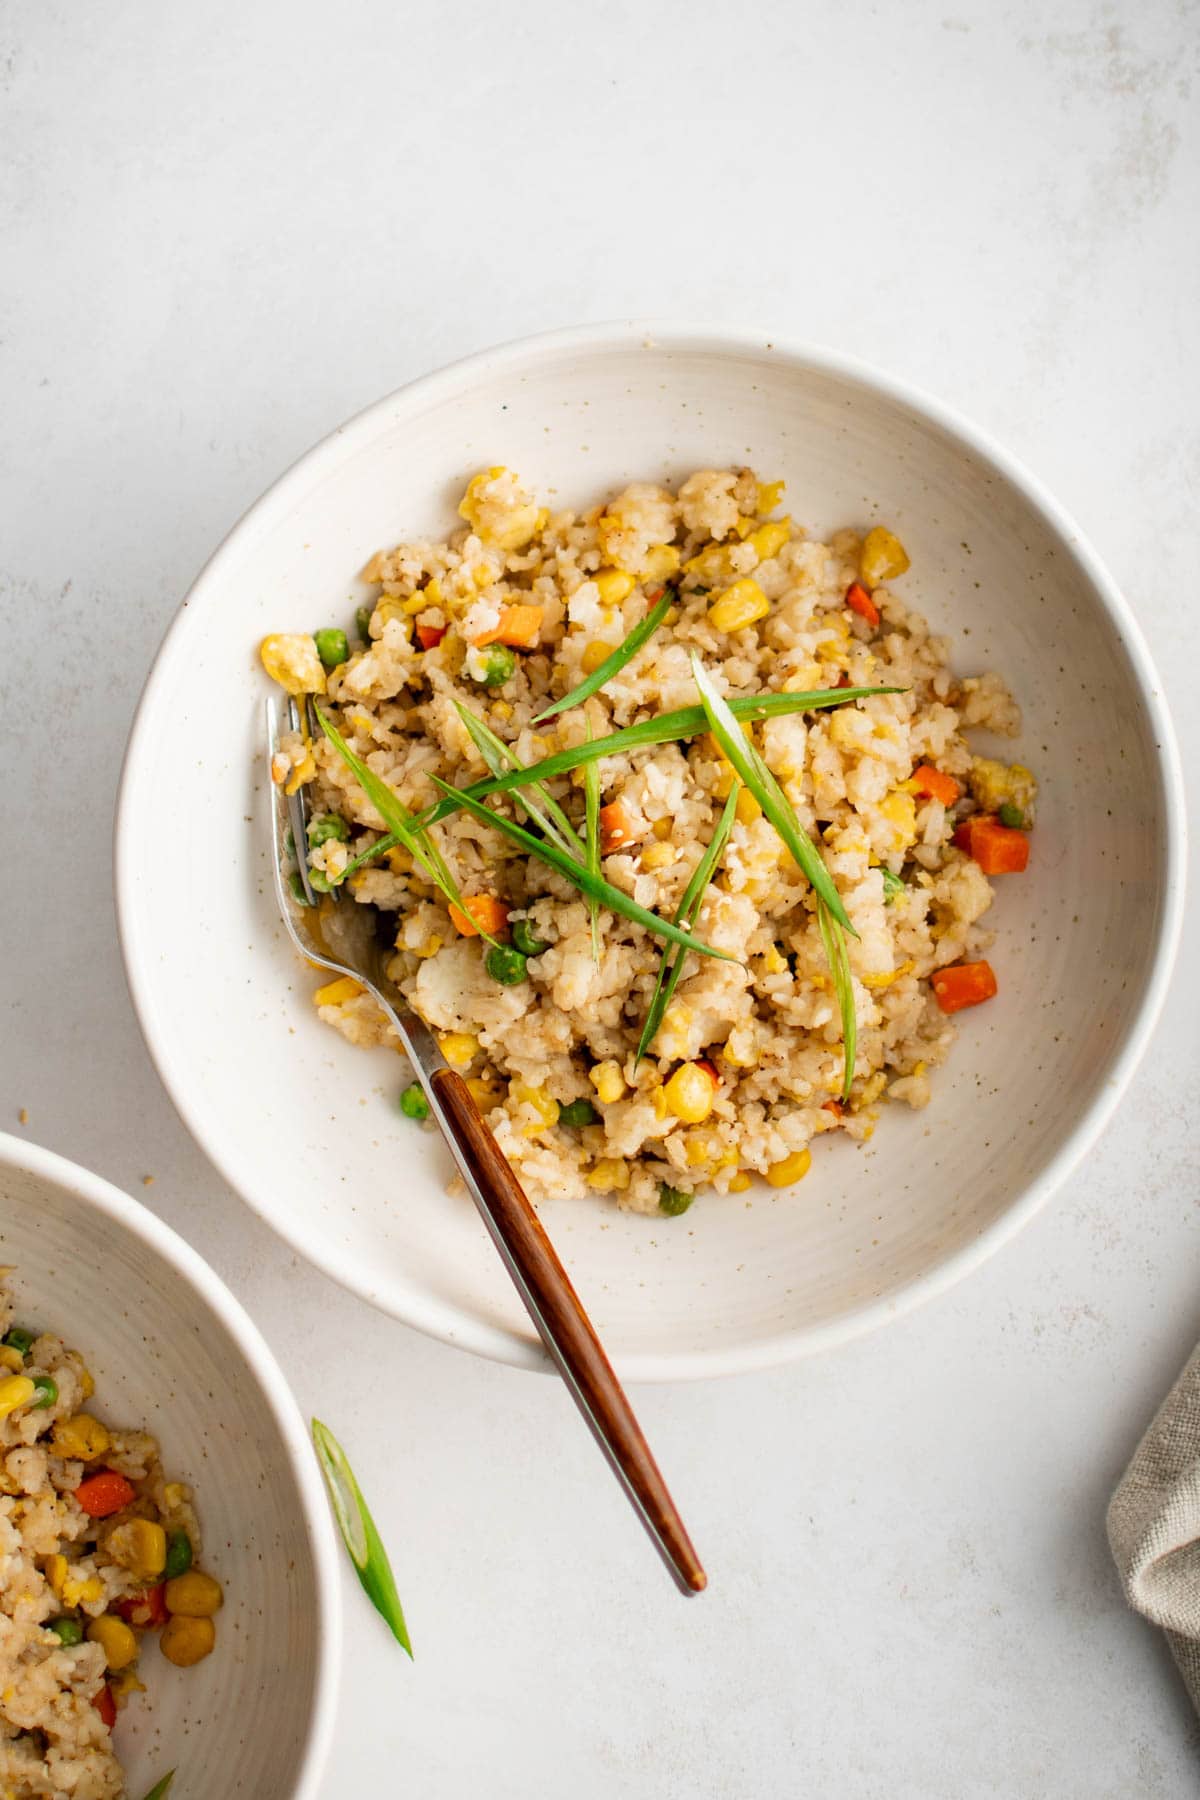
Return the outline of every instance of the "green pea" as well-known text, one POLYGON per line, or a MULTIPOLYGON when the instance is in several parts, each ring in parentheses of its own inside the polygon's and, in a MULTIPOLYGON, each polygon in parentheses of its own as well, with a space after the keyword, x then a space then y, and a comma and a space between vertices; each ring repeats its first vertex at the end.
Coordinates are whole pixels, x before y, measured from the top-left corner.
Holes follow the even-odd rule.
POLYGON ((23 1327, 13 1327, 4 1335, 3 1342, 6 1346, 18 1350, 23 1357, 27 1357, 32 1347, 34 1340, 34 1333, 23 1327))
POLYGON ((46 1628, 56 1634, 64 1647, 73 1647, 82 1643, 84 1635, 83 1627, 78 1619, 66 1615, 49 1621, 46 1628))
POLYGON ((305 892, 300 872, 293 872, 288 878, 288 884, 293 897, 300 906, 305 907, 313 905, 305 892))
POLYGON ((526 958, 517 948, 501 945, 490 948, 485 959, 485 966, 489 975, 503 986, 515 985, 526 978, 526 958))
POLYGON ((572 1128, 582 1128, 599 1122, 599 1115, 590 1101, 581 1098, 561 1105, 559 1109, 558 1124, 572 1128))
POLYGON ((883 883, 885 904, 890 904, 897 896, 905 891, 905 884, 901 877, 895 874, 889 869, 885 867, 881 869, 883 883))
POLYGON ((678 1216, 689 1210, 695 1194, 674 1188, 664 1182, 659 1185, 659 1212, 668 1216, 678 1216))
POLYGON ((519 952, 527 958, 542 955, 549 947, 548 943, 537 937, 528 920, 521 919, 512 923, 512 937, 514 945, 519 952))
POLYGON ((189 1535, 183 1531, 173 1531, 168 1535, 166 1557, 163 1574, 163 1580, 173 1579, 185 1573, 191 1568, 193 1560, 193 1548, 189 1535))
POLYGON ((359 639, 365 645, 369 645, 370 641, 369 623, 374 609, 369 605, 363 605, 356 608, 355 618, 356 628, 359 639))
POLYGON ((349 648, 347 634, 343 630, 336 628, 324 628, 314 633, 314 639, 319 657, 326 670, 331 671, 349 659, 349 648))
POLYGON ((315 848, 330 840, 347 841, 350 836, 350 827, 344 819, 337 814, 317 815, 309 821, 305 830, 310 847, 315 848))
POLYGON ((1021 808, 1010 802, 1005 802, 999 807, 998 812, 999 821, 1003 826, 1014 829, 1025 829, 1025 814, 1021 808))
POLYGON ((400 1109, 405 1116, 418 1121, 428 1119, 430 1112, 429 1102, 420 1084, 414 1081, 401 1094, 399 1100, 400 1109))
POLYGON ((56 1382, 50 1376, 40 1375, 34 1378, 35 1387, 39 1397, 31 1403, 31 1410, 45 1410, 52 1406, 58 1398, 59 1390, 56 1382))
POLYGON ((484 685, 489 688, 500 687, 510 679, 516 669, 516 657, 514 651, 506 645, 497 644, 488 646, 484 654, 484 685))

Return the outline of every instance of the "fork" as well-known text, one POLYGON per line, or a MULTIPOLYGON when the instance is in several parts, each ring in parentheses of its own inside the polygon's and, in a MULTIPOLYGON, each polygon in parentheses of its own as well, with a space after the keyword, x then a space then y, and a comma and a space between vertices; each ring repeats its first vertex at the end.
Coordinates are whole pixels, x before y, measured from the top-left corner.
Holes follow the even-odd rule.
MULTIPOLYGON (((580 1300, 516 1174, 499 1149, 462 1076, 446 1062, 430 1029, 407 1005, 386 974, 374 907, 343 903, 340 888, 318 895, 307 865, 308 808, 302 787, 289 797, 272 781, 274 804, 273 862, 276 894, 284 926, 296 949, 314 964, 358 980, 383 1008, 398 1034, 455 1163, 546 1350, 617 1479, 681 1591, 688 1596, 704 1589, 707 1577, 626 1396, 580 1300), (289 834, 305 904, 301 905, 288 880, 289 834)), ((287 702, 288 729, 320 736, 307 696, 303 721, 294 698, 287 702)), ((273 696, 267 702, 267 759, 272 763, 280 744, 280 709, 273 696)))

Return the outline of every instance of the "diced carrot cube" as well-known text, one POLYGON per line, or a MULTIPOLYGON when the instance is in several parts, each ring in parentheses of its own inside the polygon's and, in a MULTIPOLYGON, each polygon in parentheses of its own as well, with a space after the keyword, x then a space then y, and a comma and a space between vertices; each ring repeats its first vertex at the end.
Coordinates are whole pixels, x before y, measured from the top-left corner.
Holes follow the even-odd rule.
POLYGON ((831 1113, 835 1118, 840 1120, 844 1113, 844 1108, 843 1103, 835 1099, 830 1099, 822 1104, 821 1110, 831 1113))
POLYGON ((482 894, 463 897, 466 914, 453 902, 449 908, 451 919, 458 931, 466 937, 473 937, 482 932, 492 936, 500 936, 507 928, 508 908, 494 896, 482 894))
POLYGON ((695 1061, 695 1066, 704 1072, 717 1088, 721 1085, 721 1077, 716 1066, 710 1059, 700 1058, 695 1061))
POLYGON ((428 650, 433 648, 442 641, 446 634, 448 627, 444 625, 439 626, 418 624, 416 628, 416 635, 423 650, 428 650))
POLYGON ((870 594, 859 582, 852 582, 845 592, 845 603, 849 608, 864 619, 872 629, 878 628, 881 616, 870 594))
POLYGON ((985 874, 992 875, 1024 871, 1029 859, 1029 839, 1027 834, 1017 829, 1001 825, 993 816, 974 815, 958 825, 952 842, 977 862, 985 874))
POLYGON ((115 1603, 116 1610, 126 1623, 145 1629, 164 1625, 169 1616, 165 1601, 165 1583, 161 1582, 141 1593, 119 1599, 115 1603))
POLYGON ((981 1003, 995 996, 998 990, 995 974, 987 961, 955 964, 935 971, 930 978, 938 1006, 944 1013, 949 1014, 981 1003))
POLYGON ((618 799, 599 809, 600 845, 602 854, 606 855, 633 842, 636 834, 633 821, 623 801, 618 799))
POLYGON ((92 1703, 105 1726, 111 1731, 115 1725, 117 1717, 117 1710, 111 1689, 106 1682, 94 1698, 92 1703))
POLYGON ((947 807, 953 805, 961 795, 961 786, 954 777, 928 764, 922 764, 914 769, 912 780, 916 783, 917 795, 935 798, 947 807))
POLYGON ((516 648, 533 648, 537 642, 544 612, 540 606, 522 604, 506 605, 501 610, 498 625, 474 640, 475 647, 479 648, 494 643, 500 643, 516 648))
POLYGON ((112 1470, 102 1469, 82 1482, 75 1492, 75 1497, 83 1510, 93 1518, 109 1517, 131 1503, 135 1497, 135 1489, 124 1476, 112 1470))

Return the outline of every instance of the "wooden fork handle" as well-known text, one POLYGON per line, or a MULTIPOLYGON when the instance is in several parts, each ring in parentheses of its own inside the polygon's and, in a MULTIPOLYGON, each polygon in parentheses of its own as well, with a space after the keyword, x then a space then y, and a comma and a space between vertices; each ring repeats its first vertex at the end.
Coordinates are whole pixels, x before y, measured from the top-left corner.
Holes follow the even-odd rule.
POLYGON ((579 1298, 532 1205, 481 1116, 463 1078, 454 1070, 443 1068, 432 1074, 432 1088, 454 1151, 491 1234, 552 1359, 556 1363, 588 1425, 682 1591, 689 1595, 703 1590, 708 1580, 627 1398, 579 1298))

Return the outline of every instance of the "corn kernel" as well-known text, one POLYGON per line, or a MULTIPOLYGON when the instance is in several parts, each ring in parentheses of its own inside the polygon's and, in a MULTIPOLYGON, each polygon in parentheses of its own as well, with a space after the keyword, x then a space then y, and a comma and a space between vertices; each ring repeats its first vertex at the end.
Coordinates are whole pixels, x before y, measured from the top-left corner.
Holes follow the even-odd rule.
POLYGON ((686 1056, 688 1034, 693 1022, 693 1012, 685 1002, 676 1000, 668 1007, 665 1013, 656 1038, 660 1054, 664 1056, 686 1056))
POLYGON ((787 676, 783 684, 783 692, 805 692, 814 688, 820 677, 821 672, 820 665, 815 662, 807 662, 787 676))
POLYGON ((910 560, 902 543, 891 531, 881 527, 874 527, 868 533, 863 543, 860 559, 860 571, 864 582, 870 589, 901 575, 910 568, 910 560))
MULTIPOLYGON (((442 938, 438 934, 433 934, 412 952, 420 958, 425 959, 433 957, 439 952, 443 944, 442 938)), ((398 944, 399 948, 405 947, 398 944)))
POLYGON ((24 1373, 24 1358, 20 1351, 11 1346, 0 1345, 0 1365, 14 1373, 24 1373))
POLYGON ((223 1602, 222 1586, 212 1576, 193 1568, 165 1583, 164 1600, 170 1614, 194 1618, 209 1618, 219 1610, 223 1602))
POLYGON ((95 1381, 86 1365, 80 1364, 78 1370, 78 1376, 80 1384, 81 1397, 86 1400, 95 1394, 95 1381))
POLYGON ((46 1557, 43 1566, 43 1573, 48 1584, 56 1597, 61 1598, 68 1571, 68 1560, 64 1555, 55 1553, 46 1557))
POLYGON ((671 818, 656 820, 652 827, 653 835, 660 840, 669 839, 672 835, 674 827, 674 822, 671 818))
POLYGON ((716 1146, 712 1134, 705 1131, 696 1131, 688 1135, 685 1144, 685 1160, 690 1167, 699 1167, 711 1161, 716 1153, 716 1146))
POLYGON ((107 1549, 112 1559, 139 1579, 148 1583, 156 1582, 166 1565, 167 1541, 165 1530, 159 1523, 137 1517, 118 1526, 108 1536, 107 1549))
POLYGON ((656 1120, 660 1121, 666 1118, 668 1113, 668 1107, 663 1087, 661 1085, 654 1088, 652 1094, 652 1102, 656 1120))
POLYGON ((605 568, 591 578, 599 592, 601 603, 606 606, 620 605, 629 595, 637 584, 634 576, 621 569, 613 568, 605 568))
POLYGON ((510 1094, 520 1104, 530 1106, 537 1116, 540 1123, 524 1127, 524 1135, 531 1138, 536 1137, 557 1123, 559 1112, 558 1104, 544 1087, 532 1088, 520 1081, 513 1081, 510 1085, 510 1094))
POLYGON ((513 715, 513 707, 507 701, 499 700, 493 703, 492 710, 494 716, 502 721, 509 721, 513 715))
POLYGON ((796 1184, 806 1176, 811 1166, 811 1152, 807 1147, 795 1152, 769 1167, 766 1172, 766 1179, 771 1186, 781 1188, 796 1184))
POLYGON ((726 588, 708 610, 708 617, 715 628, 723 632, 733 632, 747 627, 770 612, 770 603, 758 582, 745 577, 726 588))
POLYGON ((754 530, 755 522, 753 517, 740 515, 735 518, 733 525, 733 532, 739 540, 746 540, 754 530))
POLYGON ((735 816, 740 823, 747 825, 754 823, 762 814, 762 807, 750 790, 743 785, 740 790, 735 805, 735 816))
POLYGON ((111 1671, 121 1670, 136 1660, 138 1649, 137 1640, 133 1631, 122 1619, 106 1614, 90 1622, 86 1634, 88 1639, 100 1645, 104 1653, 107 1668, 111 1671))
POLYGON ((291 695, 299 695, 308 693, 321 694, 326 691, 325 672, 312 637, 305 634, 270 634, 260 642, 260 656, 265 672, 291 695))
POLYGON ((104 1455, 110 1447, 111 1439, 106 1427, 90 1415, 79 1413, 68 1419, 56 1421, 50 1441, 55 1454, 75 1460, 93 1461, 104 1455))
POLYGON ((587 1185, 601 1192, 624 1191, 629 1186, 629 1171, 627 1163, 618 1159, 602 1159, 596 1162, 585 1178, 587 1185))
POLYGON ((680 551, 672 545, 663 544, 651 546, 638 573, 640 579, 643 583, 652 584, 669 581, 679 571, 681 560, 680 551))
POLYGON ((739 1172, 731 1178, 728 1187, 728 1192, 737 1193, 747 1191, 752 1185, 751 1177, 744 1172, 739 1172))
POLYGON ((589 1072, 589 1078, 602 1104, 611 1104, 621 1099, 626 1090, 626 1084, 619 1064, 614 1060, 607 1060, 595 1065, 589 1072))
POLYGON ((581 659, 581 670, 584 675, 591 675, 602 665, 613 652, 614 646, 598 639, 587 644, 581 659))
POLYGON ((386 859, 392 873, 402 875, 411 872, 413 865, 413 858, 409 851, 400 846, 396 846, 389 851, 386 859))
POLYGON ((641 854, 641 866, 643 870, 653 872, 668 867, 676 860, 676 848, 669 842, 657 841, 648 846, 641 854))
POLYGON ((712 586, 732 580, 736 573, 727 546, 712 543, 682 566, 686 573, 705 585, 712 586))
POLYGON ((899 789, 895 789, 879 803, 879 812, 894 827, 894 842, 897 849, 908 847, 916 838, 915 803, 913 796, 899 789))
POLYGON ((763 959, 764 969, 767 974, 774 975, 785 973, 789 966, 786 958, 777 945, 772 944, 764 954, 763 959))
POLYGON ((326 1006, 338 1006, 364 992, 363 985, 350 976, 343 976, 320 987, 313 993, 313 1005, 319 1008, 326 1006))
POLYGON ((169 1662, 181 1667, 191 1667, 212 1652, 215 1645, 215 1627, 211 1618, 195 1618, 179 1616, 169 1619, 160 1636, 160 1649, 169 1662))
POLYGON ((101 1577, 93 1576, 81 1579, 68 1576, 63 1582, 61 1598, 67 1607, 76 1607, 93 1604, 104 1599, 105 1587, 101 1577))
POLYGON ((497 1103, 499 1097, 497 1089, 484 1078, 473 1077, 467 1080, 466 1085, 480 1111, 485 1112, 491 1110, 497 1103))
POLYGON ((754 549, 761 563, 773 558, 788 541, 791 533, 791 521, 789 517, 782 520, 770 522, 761 525, 749 535, 747 541, 754 549))
POLYGON ((864 985, 870 989, 878 991, 885 989, 907 974, 911 973, 915 965, 912 959, 908 959, 890 971, 865 975, 861 977, 864 985))
POLYGON ((290 776, 284 787, 284 793, 289 797, 297 793, 301 787, 314 778, 317 771, 311 745, 306 743, 304 755, 293 765, 290 776))
POLYGON ((479 1048, 478 1038, 470 1033, 448 1032, 439 1035, 438 1044, 444 1058, 452 1066, 460 1069, 469 1065, 479 1048))
POLYGON ((769 483, 759 484, 756 505, 756 513, 761 517, 765 517, 778 505, 786 489, 786 483, 783 479, 769 483))
POLYGON ((710 1114, 716 1094, 716 1086, 710 1074, 695 1062, 681 1064, 665 1085, 665 1096, 668 1108, 676 1117, 687 1123, 700 1123, 710 1114))

